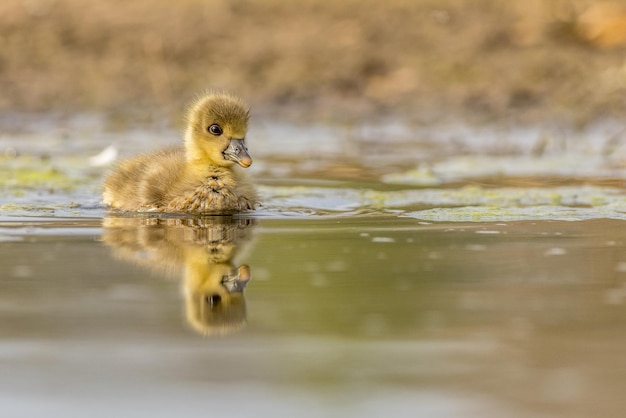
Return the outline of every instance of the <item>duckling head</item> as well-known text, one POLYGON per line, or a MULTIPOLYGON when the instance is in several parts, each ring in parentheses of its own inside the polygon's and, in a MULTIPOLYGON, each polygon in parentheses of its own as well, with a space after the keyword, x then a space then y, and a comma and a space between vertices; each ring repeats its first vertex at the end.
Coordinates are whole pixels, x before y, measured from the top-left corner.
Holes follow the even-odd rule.
POLYGON ((188 160, 194 163, 213 165, 223 167, 230 167, 236 163, 245 168, 252 164, 252 160, 248 152, 245 141, 249 117, 249 110, 247 105, 239 98, 226 94, 208 94, 195 101, 189 108, 187 116, 187 129, 185 135, 185 146, 188 160))

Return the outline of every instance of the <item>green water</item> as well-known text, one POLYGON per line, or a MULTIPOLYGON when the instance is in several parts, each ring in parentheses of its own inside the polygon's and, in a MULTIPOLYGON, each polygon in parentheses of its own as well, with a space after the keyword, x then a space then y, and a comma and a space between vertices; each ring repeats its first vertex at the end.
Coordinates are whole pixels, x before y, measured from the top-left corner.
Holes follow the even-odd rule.
POLYGON ((585 416, 601 410, 601 416, 617 416, 624 406, 621 390, 626 362, 623 355, 626 287, 626 235, 619 221, 420 224, 411 219, 370 217, 284 220, 286 219, 204 218, 200 219, 106 219, 104 229, 97 220, 43 220, 2 223, 0 302, 0 403, 7 416, 89 414, 110 416, 137 409, 154 416, 208 409, 244 416, 382 416, 386 411, 430 416, 509 416, 585 416), (247 264, 252 278, 243 291, 229 294, 218 278, 247 264), (204 304, 204 318, 190 319, 192 305, 204 304), (219 293, 219 304, 209 299, 219 293))
MULTIPOLYGON (((169 416, 186 413, 248 417, 390 416, 467 417, 555 417, 622 416, 626 406, 622 393, 626 378, 626 231, 623 220, 626 207, 618 155, 590 154, 598 174, 574 173, 584 151, 531 157, 518 149, 505 159, 500 151, 472 157, 434 148, 429 141, 399 142, 424 152, 395 161, 388 155, 369 161, 377 146, 364 139, 337 147, 323 135, 321 149, 299 145, 290 151, 291 158, 259 153, 257 178, 264 204, 257 212, 237 217, 189 217, 109 214, 99 203, 99 187, 106 168, 90 165, 87 158, 114 140, 89 138, 71 154, 58 146, 77 143, 72 136, 35 136, 27 140, 3 139, 19 152, 6 153, 0 171, 0 406, 1 416, 169 416), (353 154, 355 143, 362 154, 354 161, 342 157, 353 154), (302 150, 320 151, 312 157, 302 158, 302 150)), ((264 145, 284 144, 278 135, 259 138, 264 145)))

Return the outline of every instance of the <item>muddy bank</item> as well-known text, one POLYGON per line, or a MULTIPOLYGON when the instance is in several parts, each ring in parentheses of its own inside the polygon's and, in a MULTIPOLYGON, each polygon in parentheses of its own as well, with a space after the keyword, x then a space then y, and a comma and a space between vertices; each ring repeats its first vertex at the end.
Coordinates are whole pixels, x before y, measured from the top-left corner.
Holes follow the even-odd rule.
POLYGON ((449 118, 540 120, 548 118, 580 123, 600 117, 626 115, 626 79, 624 73, 625 1, 590 10, 594 2, 561 0, 525 2, 523 6, 491 0, 477 2, 439 1, 347 1, 332 3, 316 0, 294 3, 283 1, 182 1, 88 2, 74 0, 6 1, 0 7, 0 110, 52 111, 105 110, 121 120, 172 116, 172 126, 185 103, 201 88, 233 89, 251 100, 257 114, 306 119, 368 118, 392 114, 425 122, 449 118), (159 117, 150 112, 160 108, 159 117))

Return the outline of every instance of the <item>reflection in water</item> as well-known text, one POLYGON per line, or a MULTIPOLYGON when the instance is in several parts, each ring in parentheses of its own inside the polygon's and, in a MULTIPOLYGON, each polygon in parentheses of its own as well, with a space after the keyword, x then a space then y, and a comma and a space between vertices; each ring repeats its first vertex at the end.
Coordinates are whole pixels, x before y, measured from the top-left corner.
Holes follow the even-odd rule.
POLYGON ((253 223, 251 219, 237 218, 230 216, 208 216, 188 218, 170 218, 156 217, 150 218, 106 217, 103 222, 104 230, 103 241, 113 248, 116 256, 172 277, 184 277, 182 285, 188 323, 198 332, 209 335, 232 333, 246 325, 246 305, 243 291, 251 277, 249 267, 244 264, 237 267, 233 260, 241 251, 243 244, 250 241, 253 223))

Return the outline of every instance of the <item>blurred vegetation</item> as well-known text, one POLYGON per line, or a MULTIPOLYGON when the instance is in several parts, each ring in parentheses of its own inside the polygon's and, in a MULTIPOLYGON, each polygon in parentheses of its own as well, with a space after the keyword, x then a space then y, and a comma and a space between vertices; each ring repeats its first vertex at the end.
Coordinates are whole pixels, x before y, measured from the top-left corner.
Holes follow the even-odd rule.
POLYGON ((160 109, 180 113, 181 106, 203 88, 229 89, 248 98, 258 113, 308 118, 364 117, 393 115, 428 120, 459 116, 488 118, 515 116, 526 119, 551 118, 587 121, 601 116, 620 117, 626 114, 626 1, 603 3, 580 0, 531 0, 519 3, 494 0, 345 0, 338 2, 307 0, 292 2, 285 0, 184 0, 172 2, 162 0, 106 1, 60 0, 3 0, 0 9, 0 111, 98 110, 124 112, 126 108, 160 109))

